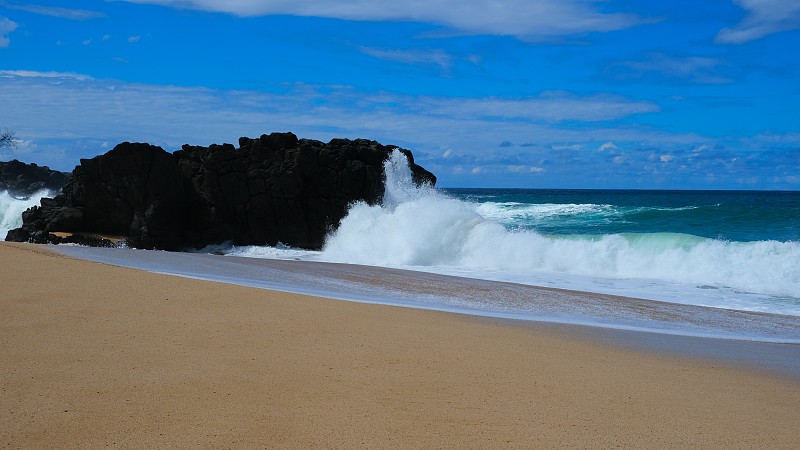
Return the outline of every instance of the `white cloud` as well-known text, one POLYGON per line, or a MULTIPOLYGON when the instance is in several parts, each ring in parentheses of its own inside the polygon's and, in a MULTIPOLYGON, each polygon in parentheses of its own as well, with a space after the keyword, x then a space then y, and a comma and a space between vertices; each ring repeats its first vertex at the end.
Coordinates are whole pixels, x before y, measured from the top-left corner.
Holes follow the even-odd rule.
POLYGON ((600 6, 606 2, 590 0, 410 0, 403 1, 389 0, 350 0, 328 1, 306 0, 126 0, 135 3, 156 4, 179 8, 187 8, 226 13, 242 16, 256 16, 281 14, 332 18, 363 21, 411 21, 437 24, 468 34, 510 35, 525 39, 535 40, 593 32, 605 32, 628 28, 642 22, 638 17, 625 13, 603 13, 600 6))
POLYGON ((448 158, 452 156, 453 154, 453 150, 450 148, 449 148, 443 152, 442 155, 443 158, 448 158))
POLYGON ((141 36, 136 35, 138 36, 130 36, 127 41, 129 42, 127 43, 135 43, 140 41, 141 37, 141 36))
POLYGON ((610 141, 601 145, 598 149, 599 152, 603 152, 609 150, 615 150, 619 148, 612 142, 610 141))
POLYGON ((419 98, 418 105, 431 113, 457 117, 465 115, 473 116, 552 121, 554 122, 571 120, 587 122, 613 120, 636 114, 656 112, 661 109, 652 102, 632 100, 624 97, 606 94, 596 94, 582 97, 562 92, 546 92, 537 97, 514 99, 490 97, 486 98, 464 99, 419 98))
POLYGON ((660 161, 665 163, 668 162, 672 161, 674 159, 673 155, 669 154, 665 154, 660 156, 660 161))
POLYGON ((479 174, 484 171, 483 170, 481 167, 474 167, 471 171, 472 174, 475 175, 479 174))
POLYGON ((741 44, 764 37, 771 34, 800 28, 800 3, 796 0, 735 0, 733 1, 748 12, 741 22, 730 28, 724 28, 717 34, 716 39, 717 43, 734 44, 741 44))
POLYGON ((612 162, 617 165, 622 164, 627 161, 627 156, 623 154, 624 155, 619 155, 612 158, 612 162))
POLYGON ((453 58, 446 53, 440 50, 386 50, 367 47, 360 48, 362 53, 379 59, 398 62, 406 64, 411 64, 422 65, 431 64, 439 66, 442 70, 447 70, 452 66, 453 58))
POLYGON ((731 79, 717 73, 718 69, 726 64, 721 59, 712 57, 696 56, 672 56, 660 53, 651 53, 643 56, 641 60, 616 62, 606 67, 604 73, 613 78, 623 80, 641 78, 649 74, 656 74, 670 78, 684 79, 695 83, 708 84, 718 84, 731 83, 731 79))
POLYGON ((800 133, 789 133, 783 134, 765 133, 746 139, 745 141, 749 146, 772 147, 800 147, 800 133))
POLYGON ((83 41, 82 42, 83 45, 86 46, 90 45, 92 43, 92 39, 90 38, 83 41))
POLYGON ((6 8, 14 10, 18 10, 36 14, 57 17, 72 20, 85 20, 103 17, 106 16, 102 13, 94 11, 77 9, 56 7, 30 4, 19 4, 3 2, 0 2, 0 4, 6 8))
POLYGON ((551 149, 558 151, 571 150, 573 151, 582 149, 582 145, 578 144, 573 144, 571 145, 551 145, 551 149))
POLYGON ((479 66, 483 60, 483 56, 481 55, 475 54, 471 54, 466 57, 467 61, 473 64, 474 65, 479 66))
POLYGON ((35 152, 36 148, 36 144, 29 140, 17 139, 12 140, 12 149, 14 154, 22 156, 31 154, 35 152))
POLYGON ((545 172, 545 169, 540 167, 523 165, 508 165, 507 168, 507 172, 514 173, 526 173, 539 174, 545 172))
MULTIPOLYGON (((349 87, 313 86, 298 84, 277 85, 276 92, 230 91, 193 87, 147 85, 95 79, 80 74, 9 70, 0 72, 0 123, 16 131, 20 138, 30 139, 53 148, 68 148, 73 159, 99 154, 102 142, 145 141, 173 150, 186 143, 206 145, 215 142, 234 142, 241 136, 257 136, 265 132, 290 130, 301 136, 325 141, 335 137, 368 138, 413 149, 419 155, 440 155, 451 158, 484 155, 492 159, 498 155, 485 155, 485 148, 496 148, 498 136, 517 142, 536 142, 537 148, 548 149, 552 146, 585 147, 613 137, 614 142, 645 143, 666 147, 690 148, 704 139, 696 135, 665 132, 641 126, 611 128, 590 123, 581 126, 522 121, 517 118, 486 118, 472 107, 476 103, 471 99, 444 97, 420 97, 387 93, 365 93, 349 87), (445 104, 461 113, 452 115, 427 110, 427 104, 445 104)), ((486 167, 491 164, 482 162, 466 165, 463 172, 468 175, 473 167, 486 167)), ((558 157, 569 158, 581 152, 561 151, 558 157)))
POLYGON ((0 48, 4 48, 10 46, 10 38, 7 36, 17 28, 17 24, 14 22, 4 17, 0 16, 0 48))
POLYGON ((52 78, 71 79, 81 81, 93 79, 90 76, 81 74, 62 72, 52 72, 54 71, 47 72, 20 70, 0 70, 0 77, 29 78, 52 78))

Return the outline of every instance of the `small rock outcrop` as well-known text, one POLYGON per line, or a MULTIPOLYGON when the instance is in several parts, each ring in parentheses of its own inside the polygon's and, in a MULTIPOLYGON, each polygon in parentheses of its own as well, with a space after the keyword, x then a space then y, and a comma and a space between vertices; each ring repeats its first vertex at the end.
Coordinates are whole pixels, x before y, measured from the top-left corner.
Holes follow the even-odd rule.
POLYGON ((40 191, 45 189, 56 192, 60 190, 65 184, 69 175, 68 173, 51 170, 46 166, 39 166, 36 164, 28 164, 15 160, 7 162, 0 162, 0 191, 7 191, 12 195, 18 197, 28 197, 40 191))
POLYGON ((131 247, 175 250, 231 241, 238 245, 274 245, 278 243, 309 249, 320 249, 328 232, 336 228, 353 202, 379 203, 384 195, 383 163, 396 148, 407 156, 415 182, 435 184, 435 176, 416 164, 410 151, 367 140, 335 139, 326 144, 316 140, 298 139, 293 133, 273 133, 256 139, 240 138, 239 149, 230 144, 203 147, 187 145, 171 154, 156 146, 138 143, 122 143, 104 155, 82 160, 56 199, 43 199, 40 205, 23 213, 23 227, 9 232, 7 240, 43 242, 59 242, 51 232, 80 232, 124 236, 131 247))

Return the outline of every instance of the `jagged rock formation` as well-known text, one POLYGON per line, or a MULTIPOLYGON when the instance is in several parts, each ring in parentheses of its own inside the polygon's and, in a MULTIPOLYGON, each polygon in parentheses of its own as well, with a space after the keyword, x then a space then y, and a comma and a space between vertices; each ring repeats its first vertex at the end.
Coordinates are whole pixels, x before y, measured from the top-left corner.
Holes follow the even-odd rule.
MULTIPOLYGON (((316 140, 298 139, 293 133, 273 133, 256 139, 240 138, 238 149, 230 144, 202 147, 186 145, 172 154, 150 144, 122 143, 104 155, 82 160, 60 195, 53 199, 43 199, 41 205, 23 213, 23 227, 9 232, 7 240, 43 242, 58 242, 50 231, 74 231, 126 236, 129 246, 173 250, 230 241, 240 245, 274 245, 279 242, 292 246, 311 249, 320 249, 328 232, 336 228, 352 202, 363 201, 373 204, 380 202, 384 192, 383 163, 396 147, 382 145, 374 141, 335 139, 326 144, 316 140)), ((411 151, 398 149, 407 155, 416 184, 435 183, 435 176, 414 163, 411 151)))
POLYGON ((44 189, 56 192, 60 190, 66 182, 69 175, 68 173, 51 170, 46 166, 39 166, 36 164, 28 164, 15 160, 7 162, 0 162, 0 191, 6 190, 12 195, 18 197, 28 197, 44 189))

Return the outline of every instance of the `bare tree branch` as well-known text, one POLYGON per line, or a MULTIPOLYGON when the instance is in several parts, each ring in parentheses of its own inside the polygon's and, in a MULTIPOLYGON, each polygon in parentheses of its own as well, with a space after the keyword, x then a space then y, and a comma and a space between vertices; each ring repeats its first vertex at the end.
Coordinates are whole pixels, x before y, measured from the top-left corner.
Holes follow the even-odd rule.
POLYGON ((15 135, 13 131, 8 130, 4 130, 0 135, 0 149, 8 147, 11 147, 15 145, 14 138, 15 140, 15 135))

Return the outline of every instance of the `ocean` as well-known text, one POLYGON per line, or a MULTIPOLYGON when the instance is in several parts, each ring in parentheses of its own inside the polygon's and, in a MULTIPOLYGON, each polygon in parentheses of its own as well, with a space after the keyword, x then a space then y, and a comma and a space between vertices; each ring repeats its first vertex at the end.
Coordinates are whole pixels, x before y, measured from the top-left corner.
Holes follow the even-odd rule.
MULTIPOLYGON (((226 244, 207 247, 199 252, 258 258, 345 263, 411 270, 436 274, 632 297, 676 304, 800 316, 800 192, 501 189, 445 189, 414 186, 405 157, 397 151, 386 163, 386 194, 382 205, 353 204, 338 229, 330 234, 321 252, 282 247, 237 246, 226 244)), ((29 199, 16 199, 0 192, 1 233, 20 224, 19 214, 27 207, 37 203, 43 192, 29 199)))
POLYGON ((474 278, 634 297, 683 304, 800 316, 800 192, 501 189, 439 189, 415 187, 402 154, 386 162, 386 193, 383 205, 354 204, 338 229, 330 235, 322 252, 312 252, 282 247, 218 246, 205 251, 239 256, 336 262, 406 269, 474 278))

